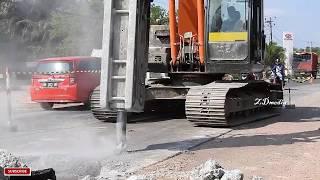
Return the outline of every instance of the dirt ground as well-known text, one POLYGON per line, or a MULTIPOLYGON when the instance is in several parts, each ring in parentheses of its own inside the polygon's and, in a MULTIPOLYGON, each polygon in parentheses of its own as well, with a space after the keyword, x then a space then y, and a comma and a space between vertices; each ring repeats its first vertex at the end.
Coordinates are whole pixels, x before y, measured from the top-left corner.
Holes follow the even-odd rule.
MULTIPOLYGON (((320 93, 313 93, 308 95, 304 94, 294 98, 297 108, 293 110, 284 110, 281 116, 266 120, 238 127, 229 133, 202 145, 188 152, 141 170, 138 174, 154 174, 159 179, 188 179, 187 172, 210 159, 217 160, 225 169, 240 169, 244 174, 246 179, 251 179, 255 176, 261 177, 265 180, 320 180, 320 174, 320 105, 319 101, 320 97, 320 93)), ((306 92, 311 88, 315 88, 313 92, 319 92, 317 87, 306 88, 306 92)))

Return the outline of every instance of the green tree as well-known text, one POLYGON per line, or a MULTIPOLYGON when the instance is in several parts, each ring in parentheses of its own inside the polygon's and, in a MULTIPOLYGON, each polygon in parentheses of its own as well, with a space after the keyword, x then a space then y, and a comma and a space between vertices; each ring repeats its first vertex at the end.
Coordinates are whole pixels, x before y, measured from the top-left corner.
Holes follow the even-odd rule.
MULTIPOLYGON (((294 48, 294 52, 306 52, 304 51, 309 52, 310 52, 310 47, 308 46, 305 48, 294 48)), ((320 47, 312 47, 312 52, 316 53, 316 54, 320 55, 320 47)))
POLYGON ((269 44, 268 44, 266 48, 266 52, 265 63, 267 65, 272 65, 276 59, 280 59, 281 62, 284 62, 285 60, 285 52, 284 48, 280 47, 282 46, 276 45, 278 44, 274 42, 269 44))
POLYGON ((55 0, 35 0, 31 1, 25 0, 20 1, 8 0, 1 0, 0 3, 1 6, 0 11, 0 20, 3 24, 2 23, 2 28, 6 28, 4 32, 8 34, 12 38, 20 39, 25 42, 37 42, 45 41, 48 37, 48 20, 50 17, 50 13, 54 10, 55 6, 55 0))
POLYGON ((304 52, 305 50, 306 49, 300 48, 294 48, 294 52, 304 52))
POLYGON ((22 51, 31 51, 30 56, 36 57, 38 54, 43 52, 49 39, 49 34, 50 26, 49 24, 50 14, 56 7, 56 0, 32 0, 34 1, 24 0, 19 1, 11 0, 0 0, 0 36, 5 37, 9 43, 15 42, 15 45, 22 47, 23 45, 22 51))
POLYGON ((313 47, 312 50, 312 52, 317 53, 319 56, 320 54, 320 47, 313 47))
POLYGON ((161 25, 168 24, 169 22, 168 11, 162 7, 154 4, 151 4, 151 10, 150 21, 151 25, 161 25))

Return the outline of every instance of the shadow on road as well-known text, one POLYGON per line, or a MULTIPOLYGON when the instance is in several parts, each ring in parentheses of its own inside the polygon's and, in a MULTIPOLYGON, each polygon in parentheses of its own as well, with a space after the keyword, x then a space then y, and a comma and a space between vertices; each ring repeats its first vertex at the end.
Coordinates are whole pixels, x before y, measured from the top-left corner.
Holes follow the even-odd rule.
POLYGON ((318 142, 319 139, 320 141, 320 131, 318 128, 317 130, 286 134, 266 135, 265 135, 243 136, 222 138, 217 141, 217 143, 211 143, 205 146, 199 147, 201 148, 196 148, 196 150, 218 148, 225 148, 240 147, 261 146, 279 146, 291 144, 302 143, 300 142, 309 143, 318 142))
POLYGON ((298 107, 295 109, 291 109, 293 110, 286 109, 282 111, 281 116, 280 116, 273 118, 263 120, 254 122, 240 126, 234 128, 232 128, 236 130, 247 129, 253 129, 263 127, 279 122, 291 122, 298 123, 307 122, 311 122, 320 121, 320 108, 314 107, 298 107))
POLYGON ((56 107, 51 111, 89 111, 91 110, 87 107, 83 105, 74 105, 76 106, 61 107, 56 107))
MULTIPOLYGON (((269 145, 278 146, 288 144, 293 144, 303 142, 311 143, 320 140, 320 127, 315 127, 316 130, 310 131, 303 131, 295 133, 286 134, 264 135, 238 135, 224 138, 220 138, 212 139, 211 137, 205 138, 192 139, 183 141, 171 142, 167 143, 157 144, 150 145, 144 149, 138 150, 134 152, 145 151, 159 150, 163 149, 175 151, 180 150, 190 150, 191 145, 200 144, 211 141, 216 141, 216 143, 211 143, 207 146, 197 146, 197 148, 193 147, 192 152, 201 149, 206 149, 232 147, 264 146, 271 146, 269 145)), ((235 130, 246 129, 252 129, 266 126, 274 123, 281 122, 290 122, 295 123, 320 121, 320 108, 308 107, 304 107, 302 108, 298 108, 294 110, 284 110, 283 114, 279 117, 274 118, 252 123, 244 125, 234 128, 235 130)))
POLYGON ((150 123, 157 122, 168 121, 176 119, 186 119, 185 112, 185 102, 180 100, 172 101, 172 103, 168 103, 168 101, 163 100, 165 101, 157 100, 159 101, 154 101, 148 102, 145 104, 145 108, 143 113, 135 113, 130 115, 128 123, 133 124, 131 123, 137 124, 150 123))
POLYGON ((151 145, 144 149, 133 151, 136 152, 148 151, 157 150, 162 150, 164 149, 172 151, 184 151, 186 150, 195 151, 207 149, 222 148, 248 147, 253 146, 278 146, 292 144, 300 143, 302 142, 307 143, 318 142, 320 139, 320 129, 316 129, 318 130, 295 133, 285 134, 269 135, 265 135, 243 136, 235 137, 219 138, 211 140, 210 138, 204 138, 175 142, 151 145), (208 143, 208 145, 202 146, 193 147, 191 150, 187 145, 194 144, 202 144, 205 142, 209 142, 211 141, 216 141, 216 143, 208 143))
POLYGON ((133 124, 137 124, 152 123, 156 122, 169 121, 179 119, 186 119, 185 114, 184 112, 168 112, 156 111, 150 112, 151 111, 147 112, 143 112, 145 113, 131 115, 131 117, 129 117, 129 119, 128 123, 133 124))

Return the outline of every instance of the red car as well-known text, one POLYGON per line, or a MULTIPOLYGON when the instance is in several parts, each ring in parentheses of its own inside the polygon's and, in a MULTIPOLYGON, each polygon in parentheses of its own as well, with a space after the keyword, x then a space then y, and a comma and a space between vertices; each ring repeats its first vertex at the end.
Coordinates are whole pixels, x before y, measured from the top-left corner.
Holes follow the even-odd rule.
POLYGON ((89 57, 59 57, 55 58, 52 58, 40 60, 37 65, 37 73, 32 76, 31 97, 32 101, 40 103, 41 107, 44 109, 49 110, 53 108, 54 104, 79 103, 83 103, 86 105, 88 105, 90 101, 90 97, 93 91, 100 83, 100 77, 101 61, 99 58, 89 57))

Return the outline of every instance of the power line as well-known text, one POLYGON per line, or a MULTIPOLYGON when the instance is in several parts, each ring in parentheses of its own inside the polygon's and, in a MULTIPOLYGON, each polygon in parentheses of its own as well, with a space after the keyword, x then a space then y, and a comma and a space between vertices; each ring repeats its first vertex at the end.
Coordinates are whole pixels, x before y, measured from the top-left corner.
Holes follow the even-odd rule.
POLYGON ((307 41, 307 45, 305 49, 306 53, 307 51, 308 46, 311 54, 312 53, 313 43, 313 41, 307 41), (310 45, 310 46, 309 47, 309 45, 310 45))
POLYGON ((268 26, 270 30, 270 45, 273 41, 273 26, 275 26, 275 20, 273 20, 277 18, 275 17, 268 17, 270 18, 266 18, 265 21, 265 22, 268 26))

